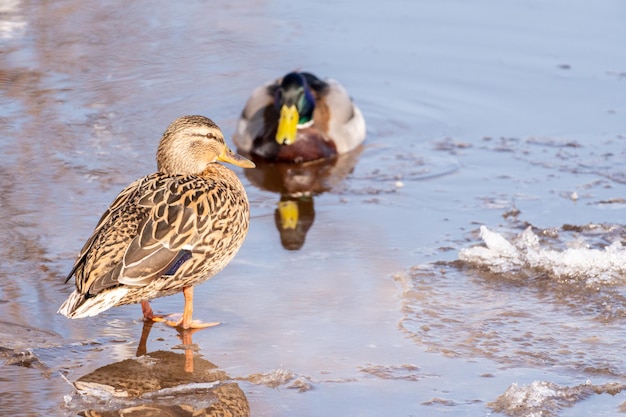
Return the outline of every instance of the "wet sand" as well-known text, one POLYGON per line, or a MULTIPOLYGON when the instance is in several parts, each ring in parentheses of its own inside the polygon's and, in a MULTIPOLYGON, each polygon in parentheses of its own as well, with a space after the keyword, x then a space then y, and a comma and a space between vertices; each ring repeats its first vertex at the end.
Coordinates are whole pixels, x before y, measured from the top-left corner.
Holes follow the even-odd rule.
MULTIPOLYGON (((187 2, 184 8, 167 2, 112 2, 92 6, 70 0, 43 5, 14 1, 0 7, 0 224, 0 369, 0 414, 73 416, 90 409, 109 414, 133 407, 159 407, 163 410, 229 410, 234 415, 270 416, 493 415, 614 415, 624 408, 625 364, 620 352, 624 335, 624 283, 618 280, 589 287, 574 281, 557 282, 548 274, 495 274, 458 261, 460 250, 482 243, 478 230, 483 224, 511 239, 530 225, 550 246, 563 249, 578 242, 600 248, 624 239, 625 74, 623 6, 619 1, 540 3, 528 0, 509 5, 496 2, 321 2, 306 4, 279 2, 187 2), (73 287, 63 282, 79 249, 116 193, 135 179, 155 170, 154 151, 164 128, 179 115, 200 113, 215 119, 229 138, 251 89, 296 67, 340 80, 365 114, 369 133, 364 147, 326 174, 311 200, 299 201, 308 213, 299 248, 285 249, 273 214, 286 189, 275 180, 237 170, 251 200, 251 230, 238 256, 222 273, 196 289, 196 316, 223 324, 183 340, 174 329, 154 325, 137 357, 143 329, 140 306, 123 306, 91 319, 69 320, 55 313, 73 287), (143 399, 110 397, 100 391, 79 393, 70 383, 105 373, 108 381, 119 363, 137 368, 135 382, 161 381, 157 390, 143 399), (189 366, 218 373, 213 379, 167 381, 168 366, 189 366), (502 397, 511 386, 528 387, 533 383, 538 408, 513 407, 515 398, 502 397)), ((183 295, 157 299, 152 306, 162 313, 182 312, 183 295)))

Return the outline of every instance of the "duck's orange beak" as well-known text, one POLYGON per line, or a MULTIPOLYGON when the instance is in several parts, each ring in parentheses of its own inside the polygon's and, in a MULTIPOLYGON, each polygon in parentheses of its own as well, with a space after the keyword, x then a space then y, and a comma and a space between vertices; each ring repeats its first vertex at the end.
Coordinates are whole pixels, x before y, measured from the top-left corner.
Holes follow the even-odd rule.
POLYGON ((233 152, 225 146, 222 154, 216 158, 220 161, 225 162, 244 168, 253 168, 256 166, 253 162, 246 158, 240 155, 233 152))
POLYGON ((287 106, 288 105, 283 105, 280 111, 280 117, 276 137, 277 142, 282 145, 290 145, 295 142, 297 134, 297 127, 299 119, 299 113, 295 105, 287 106))

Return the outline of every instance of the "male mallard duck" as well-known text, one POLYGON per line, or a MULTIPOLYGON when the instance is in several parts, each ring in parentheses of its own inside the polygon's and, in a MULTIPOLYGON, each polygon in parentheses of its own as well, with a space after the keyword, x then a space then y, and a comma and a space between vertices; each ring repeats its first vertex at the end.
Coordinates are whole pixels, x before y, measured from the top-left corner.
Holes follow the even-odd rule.
POLYGON ((244 188, 234 172, 216 162, 222 161, 246 168, 255 167, 252 162, 232 152, 227 148, 220 128, 211 120, 202 116, 185 116, 176 120, 167 128, 160 142, 157 153, 158 172, 135 181, 122 191, 103 215, 81 251, 65 282, 75 275, 76 289, 59 309, 60 313, 72 319, 93 316, 114 306, 141 302, 145 319, 163 321, 173 326, 202 328, 212 325, 192 321, 193 299, 193 287, 217 273, 233 258, 243 242, 249 228, 249 205, 244 188), (176 323, 154 315, 148 300, 181 292, 185 295, 185 305, 182 319, 176 323))
POLYGON ((351 151, 364 141, 366 133, 365 122, 361 112, 353 103, 345 88, 336 81, 331 79, 322 80, 312 74, 305 72, 291 72, 280 79, 255 89, 248 101, 238 122, 237 129, 233 139, 239 150, 270 161, 295 162, 304 162, 328 158, 351 151))

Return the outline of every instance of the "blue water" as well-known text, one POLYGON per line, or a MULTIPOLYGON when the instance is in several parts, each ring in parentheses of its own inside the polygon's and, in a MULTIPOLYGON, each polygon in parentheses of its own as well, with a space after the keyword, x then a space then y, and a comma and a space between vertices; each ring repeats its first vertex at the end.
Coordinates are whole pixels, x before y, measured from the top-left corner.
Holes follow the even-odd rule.
MULTIPOLYGON (((460 249, 481 243, 477 234, 480 224, 513 235, 528 225, 557 232, 556 245, 565 246, 577 238, 603 243, 625 238, 607 228, 598 236, 565 232, 562 225, 623 224, 626 219, 623 202, 626 94, 624 2, 450 1, 186 2, 111 1, 91 4, 69 0, 41 4, 13 1, 0 5, 0 229, 0 311, 4 325, 0 327, 0 358, 0 414, 71 415, 90 407, 61 376, 73 381, 101 367, 134 357, 142 329, 139 306, 118 307, 92 319, 70 321, 54 313, 72 289, 62 281, 102 212, 125 185, 155 169, 155 147, 165 127, 179 115, 200 113, 215 119, 229 138, 251 89, 298 67, 342 81, 368 120, 366 145, 345 172, 331 179, 331 190, 314 197, 315 217, 300 251, 284 250, 273 219, 279 194, 259 187, 239 169, 253 208, 250 234, 235 260, 219 275, 196 289, 196 316, 224 325, 193 334, 197 354, 221 368, 242 388, 253 416, 494 415, 492 404, 512 384, 544 380, 564 386, 625 382, 620 349, 625 319, 618 313, 625 291, 619 283, 608 288, 539 285, 536 281, 516 281, 453 265, 460 249), (33 355, 17 361, 16 351, 33 355)), ((624 395, 577 398, 561 415, 584 415, 592 404, 595 415, 616 415, 624 395)), ((148 338, 148 349, 181 352, 176 331, 156 325, 148 338)), ((154 301, 159 312, 182 311, 182 295, 154 301)))

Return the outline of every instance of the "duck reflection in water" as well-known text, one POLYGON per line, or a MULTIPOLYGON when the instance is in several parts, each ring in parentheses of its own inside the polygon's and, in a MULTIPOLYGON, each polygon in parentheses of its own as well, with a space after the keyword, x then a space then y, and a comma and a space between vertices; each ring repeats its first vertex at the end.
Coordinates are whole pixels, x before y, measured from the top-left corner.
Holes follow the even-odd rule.
POLYGON ((305 194, 293 196, 294 195, 285 194, 280 196, 280 200, 274 214, 275 223, 280 235, 281 245, 288 250, 299 250, 304 244, 307 232, 313 223, 315 217, 313 196, 305 194))
POLYGON ((278 193, 280 198, 274 213, 276 227, 279 233, 282 246, 287 250, 298 250, 303 247, 308 232, 315 220, 314 197, 334 188, 353 171, 364 147, 360 146, 348 153, 336 156, 330 159, 296 164, 292 163, 270 162, 251 156, 256 165, 256 169, 246 170, 244 172, 249 181, 258 188, 267 191, 278 193))
POLYGON ((144 416, 148 415, 181 416, 217 416, 250 417, 249 402, 240 387, 213 363, 203 359, 196 354, 197 346, 192 343, 192 334, 198 329, 178 331, 182 342, 180 348, 185 350, 185 354, 168 351, 147 352, 146 344, 153 323, 148 321, 144 323, 141 339, 137 351, 137 357, 107 365, 79 378, 74 385, 82 396, 92 396, 97 398, 113 396, 121 401, 107 401, 104 409, 93 409, 82 411, 79 415, 88 416, 144 416))

